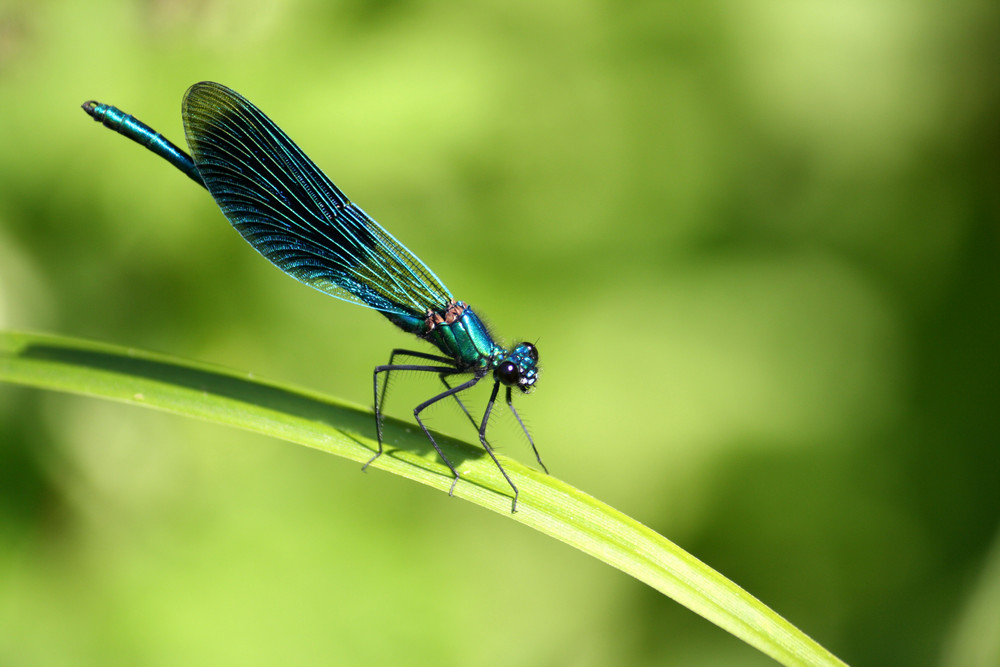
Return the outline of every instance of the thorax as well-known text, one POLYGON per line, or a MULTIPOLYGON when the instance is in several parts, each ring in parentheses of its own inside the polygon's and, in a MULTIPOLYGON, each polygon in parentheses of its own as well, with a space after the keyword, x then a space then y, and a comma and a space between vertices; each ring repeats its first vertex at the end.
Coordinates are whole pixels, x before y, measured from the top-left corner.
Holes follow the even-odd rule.
POLYGON ((504 351, 494 340, 486 326, 466 303, 453 301, 443 312, 429 312, 424 322, 424 329, 420 336, 434 345, 463 368, 474 369, 490 369, 498 354, 504 351))

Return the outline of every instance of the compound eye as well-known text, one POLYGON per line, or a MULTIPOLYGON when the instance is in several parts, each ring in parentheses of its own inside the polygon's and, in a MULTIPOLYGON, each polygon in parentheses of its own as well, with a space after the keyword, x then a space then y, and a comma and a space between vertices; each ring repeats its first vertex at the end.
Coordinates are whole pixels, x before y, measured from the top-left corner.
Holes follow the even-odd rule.
POLYGON ((520 370, 517 365, 510 361, 505 361, 498 366, 495 373, 498 380, 503 384, 507 386, 512 386, 518 383, 520 376, 520 370))
POLYGON ((530 343, 525 342, 520 345, 527 351, 527 353, 534 362, 537 362, 539 358, 538 350, 534 345, 530 343))

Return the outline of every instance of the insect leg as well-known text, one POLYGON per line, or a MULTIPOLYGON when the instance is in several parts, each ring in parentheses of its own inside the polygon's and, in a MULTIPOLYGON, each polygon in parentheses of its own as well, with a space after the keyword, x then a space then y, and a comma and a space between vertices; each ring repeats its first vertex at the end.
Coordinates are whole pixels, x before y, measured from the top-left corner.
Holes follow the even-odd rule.
MULTIPOLYGON (((452 395, 470 421, 474 428, 478 429, 478 424, 456 393, 452 395)), ((447 381, 447 374, 442 374, 439 376, 442 383, 449 391, 452 387, 447 381)))
MULTIPOLYGON (((447 357, 416 351, 396 348, 392 350, 388 364, 386 366, 390 367, 394 366, 396 357, 408 357, 447 364, 450 368, 454 368, 454 361, 447 357)), ((388 374, 382 388, 380 395, 376 396, 376 403, 375 401, 376 412, 379 413, 378 406, 384 406, 385 397, 389 381, 388 374)))
MULTIPOLYGON (((378 449, 375 455, 363 465, 362 470, 366 470, 369 465, 383 453, 382 420, 382 399, 384 399, 384 384, 383 392, 379 392, 378 374, 383 372, 387 374, 397 370, 432 372, 442 374, 461 372, 453 366, 449 367, 422 365, 401 365, 391 364, 375 367, 373 374, 373 394, 375 403, 374 408, 378 445, 378 449)), ((397 351, 393 351, 394 356, 397 351)))
POLYGON ((520 425, 528 440, 534 452, 538 462, 546 473, 549 474, 549 471, 541 459, 539 453, 531 436, 524 423, 512 403, 512 388, 507 386, 506 397, 506 402, 512 412, 520 425))
POLYGON ((495 383, 479 429, 479 435, 481 443, 494 462, 497 467, 514 492, 511 513, 515 513, 519 491, 518 489, 500 463, 494 453, 492 448, 488 443, 486 439, 486 431, 489 418, 498 393, 500 385, 499 380, 495 383))
POLYGON ((452 472, 454 476, 452 484, 449 491, 449 495, 453 495, 454 489, 460 476, 456 469, 445 455, 418 415, 426 408, 442 399, 452 396, 473 386, 482 379, 483 375, 477 375, 469 380, 457 386, 439 394, 418 405, 414 410, 414 417, 430 441, 441 458, 446 464, 452 472))
MULTIPOLYGON (((404 357, 409 357, 450 364, 454 364, 453 360, 447 357, 422 352, 403 349, 394 349, 391 353, 388 365, 392 366, 397 356, 404 357)), ((478 424, 457 394, 453 394, 454 398, 468 418, 473 427, 478 429, 478 424)), ((388 376, 382 386, 381 394, 376 404, 384 407, 385 397, 388 385, 388 376)), ((446 380, 447 375, 454 374, 450 368, 448 373, 442 373, 439 377, 446 389, 450 390, 453 387, 446 380)))

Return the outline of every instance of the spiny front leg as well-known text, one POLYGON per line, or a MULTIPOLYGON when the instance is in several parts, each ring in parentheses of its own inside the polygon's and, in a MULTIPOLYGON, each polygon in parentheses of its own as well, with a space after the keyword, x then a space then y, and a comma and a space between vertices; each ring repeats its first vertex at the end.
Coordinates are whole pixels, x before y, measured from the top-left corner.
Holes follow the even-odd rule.
MULTIPOLYGON (((380 393, 378 379, 379 373, 386 373, 386 384, 388 384, 388 374, 394 371, 407 371, 432 372, 440 375, 460 372, 454 367, 419 365, 400 365, 391 364, 375 367, 373 374, 373 390, 374 408, 378 446, 376 454, 363 465, 362 470, 366 470, 369 465, 383 454, 382 411, 382 405, 384 398, 384 391, 380 393)), ((423 355, 432 359, 445 359, 442 357, 434 357, 430 355, 423 355)), ((390 360, 394 357, 397 351, 394 350, 390 360)), ((423 353, 415 353, 419 356, 423 353)))
POLYGON ((498 460, 492 448, 486 440, 486 431, 489 418, 499 390, 500 382, 495 382, 479 430, 479 435, 481 443, 495 464, 514 492, 511 509, 511 514, 516 513, 516 508, 519 491, 503 467, 498 460))
POLYGON ((533 439, 530 434, 516 409, 514 407, 512 401, 512 388, 508 387, 506 391, 506 402, 525 434, 534 452, 536 459, 546 473, 546 474, 550 474, 547 468, 541 459, 533 439))
MULTIPOLYGON (((395 362, 396 356, 403 357, 409 357, 448 365, 450 371, 455 370, 454 361, 448 357, 417 351, 397 348, 392 350, 388 363, 381 368, 396 366, 395 362)), ((375 406, 377 407, 384 404, 386 394, 390 379, 386 376, 386 380, 383 384, 380 394, 375 396, 375 406)))
POLYGON ((458 480, 460 476, 457 470, 444 453, 430 432, 423 423, 419 416, 422 411, 434 403, 472 387, 482 379, 483 375, 476 375, 472 379, 433 397, 417 406, 414 410, 414 417, 417 422, 439 455, 454 475, 452 483, 448 494, 452 496, 458 480))

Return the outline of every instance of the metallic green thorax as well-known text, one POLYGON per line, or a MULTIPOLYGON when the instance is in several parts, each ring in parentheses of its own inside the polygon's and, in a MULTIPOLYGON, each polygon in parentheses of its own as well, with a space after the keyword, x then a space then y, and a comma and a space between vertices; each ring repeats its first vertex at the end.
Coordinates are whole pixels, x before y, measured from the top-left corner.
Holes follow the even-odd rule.
POLYGON ((483 322, 466 303, 452 300, 444 310, 429 310, 423 319, 387 312, 382 313, 397 326, 433 344, 461 370, 471 372, 480 377, 492 371, 495 380, 509 387, 515 386, 526 394, 533 388, 539 373, 537 349, 529 343, 521 343, 509 350, 496 342, 483 322))
POLYGON ((481 319, 463 302, 453 302, 444 313, 431 313, 424 322, 425 332, 420 336, 434 345, 464 368, 472 368, 488 369, 492 367, 494 360, 505 353, 504 349, 495 342, 481 319))

